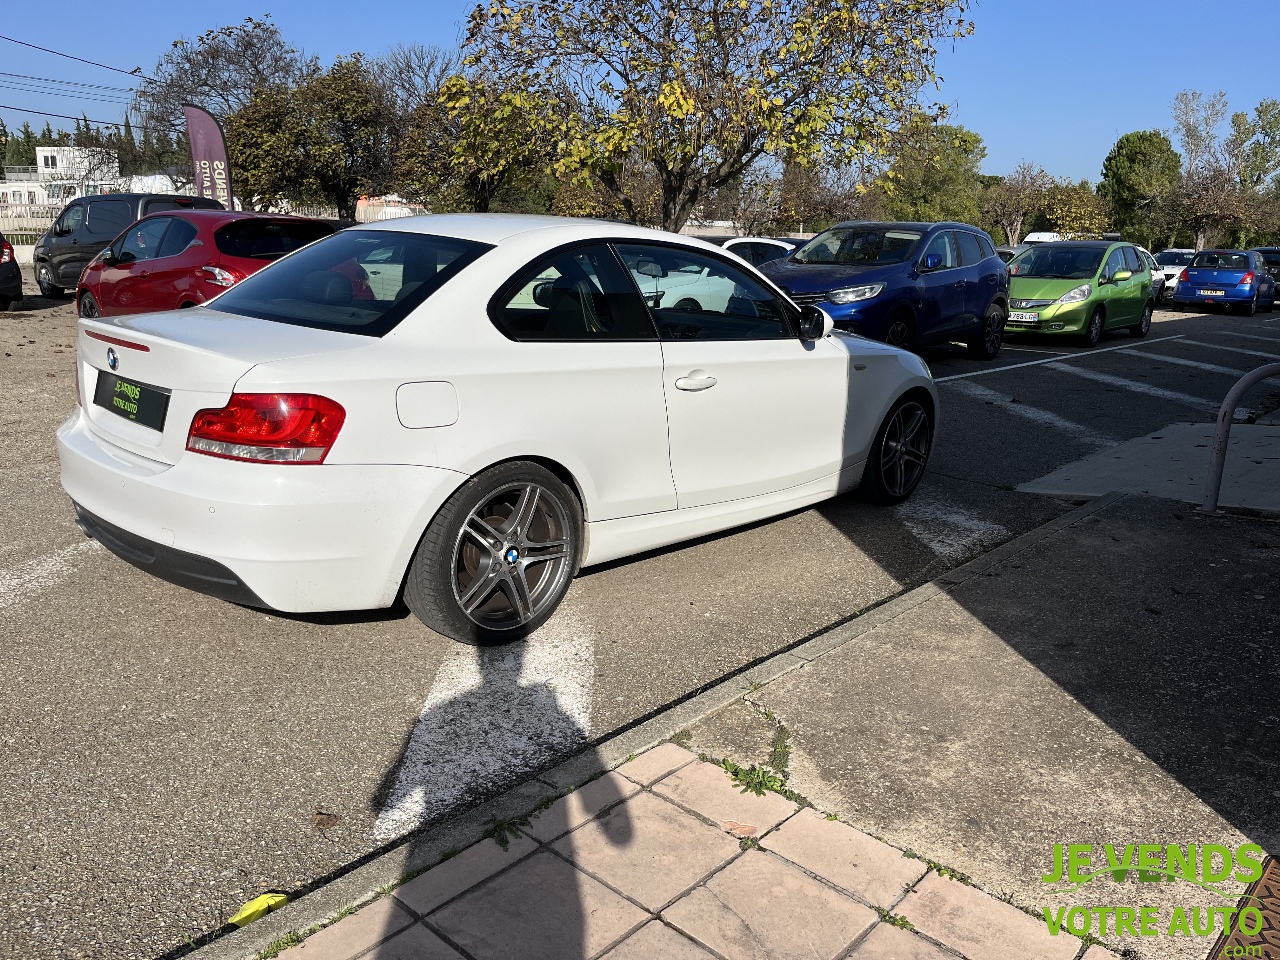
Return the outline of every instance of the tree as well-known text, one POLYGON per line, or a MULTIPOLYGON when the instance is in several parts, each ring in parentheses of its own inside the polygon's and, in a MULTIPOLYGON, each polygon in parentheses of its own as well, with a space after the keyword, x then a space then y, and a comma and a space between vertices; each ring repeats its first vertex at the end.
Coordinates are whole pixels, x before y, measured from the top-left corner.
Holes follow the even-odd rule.
POLYGON ((372 63, 372 70, 386 89, 397 114, 406 119, 423 105, 438 103, 442 86, 447 79, 458 72, 460 64, 456 54, 436 46, 410 45, 399 44, 393 47, 372 63))
POLYGON ((261 21, 248 16, 242 23, 210 29, 192 41, 181 37, 173 42, 170 50, 161 56, 151 74, 154 79, 141 84, 130 108, 145 126, 176 129, 185 125, 182 108, 187 102, 201 106, 221 121, 246 106, 259 89, 288 87, 319 70, 318 61, 289 45, 268 13, 261 21))
POLYGON ((1056 183, 1047 190, 1045 200, 1045 212, 1052 229, 1068 237, 1077 237, 1100 234, 1111 227, 1110 214, 1107 203, 1085 179, 1073 184, 1068 181, 1056 183))
POLYGON ((1149 245, 1162 232, 1164 207, 1177 193, 1181 176, 1181 158, 1166 135, 1158 130, 1128 132, 1118 139, 1103 163, 1098 193, 1108 201, 1117 227, 1132 239, 1140 240, 1149 245))
POLYGON ((359 53, 349 58, 340 58, 326 71, 312 75, 295 88, 261 87, 244 107, 226 120, 231 166, 246 195, 256 195, 259 205, 271 205, 285 199, 296 202, 318 201, 336 206, 340 217, 353 220, 360 195, 387 193, 392 181, 395 149, 394 112, 386 91, 367 62, 359 53))
POLYGON ((1053 184, 1053 179, 1043 168, 1024 161, 1010 174, 987 185, 982 194, 982 215, 1004 232, 1005 243, 1012 246, 1021 240, 1023 223, 1029 218, 1043 211, 1048 191, 1053 184))
POLYGON ((6 145, 4 164, 8 166, 34 166, 36 162, 36 155, 35 151, 38 140, 37 136, 28 122, 24 122, 16 133, 11 134, 6 145))
POLYGON ((986 154, 982 139, 978 134, 963 127, 917 121, 903 131, 897 153, 883 180, 891 216, 897 220, 932 222, 953 221, 976 224, 980 216, 981 163, 986 154))
MULTIPOLYGON (((934 80, 935 43, 973 31, 963 18, 967 0, 687 0, 678 5, 662 0, 643 0, 630 4, 603 4, 590 0, 509 0, 476 7, 469 18, 464 47, 469 78, 488 82, 494 77, 519 78, 532 95, 554 97, 565 109, 542 113, 541 141, 556 154, 552 167, 559 173, 599 179, 633 220, 638 220, 637 198, 629 194, 625 175, 638 164, 651 170, 660 190, 659 224, 678 230, 701 201, 767 155, 801 164, 886 156, 899 130, 922 113, 917 94, 934 80)), ((483 147, 488 138, 481 123, 470 146, 483 147)))

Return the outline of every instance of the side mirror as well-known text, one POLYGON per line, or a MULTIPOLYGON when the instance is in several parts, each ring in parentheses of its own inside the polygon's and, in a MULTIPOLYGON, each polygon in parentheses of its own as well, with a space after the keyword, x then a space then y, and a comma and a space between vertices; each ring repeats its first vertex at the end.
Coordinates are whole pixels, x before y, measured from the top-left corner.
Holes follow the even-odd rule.
POLYGON ((532 297, 536 305, 545 308, 550 308, 552 303, 553 287, 554 285, 552 281, 545 281, 535 284, 532 293, 532 297))
POLYGON ((943 258, 941 254, 928 254, 924 259, 922 266, 924 271, 932 271, 938 269, 943 264, 943 258))
POLYGON ((799 327, 801 340, 813 341, 821 339, 830 333, 834 327, 834 321, 825 311, 815 306, 808 306, 803 308, 799 327))
POLYGON ((99 258, 100 263, 106 266, 114 266, 117 262, 117 258, 112 248, 109 247, 104 249, 99 258))
POLYGON ((1131 271, 1127 270, 1119 270, 1110 278, 1114 282, 1118 282, 1130 279, 1133 275, 1131 271))
POLYGON ((70 228, 56 225, 55 226, 52 232, 55 237, 63 237, 69 235, 71 232, 70 228))

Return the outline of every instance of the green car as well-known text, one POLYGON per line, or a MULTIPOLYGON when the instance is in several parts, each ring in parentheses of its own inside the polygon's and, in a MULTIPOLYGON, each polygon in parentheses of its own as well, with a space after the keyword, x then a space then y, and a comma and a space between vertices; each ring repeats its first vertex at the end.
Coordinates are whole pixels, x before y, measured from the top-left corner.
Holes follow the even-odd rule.
POLYGON ((1096 346, 1105 330, 1126 329, 1135 337, 1143 337, 1149 332, 1154 305, 1151 274, 1144 258, 1132 244, 1108 241, 1069 241, 1037 244, 1010 261, 1010 299, 1006 333, 1031 332, 1072 336, 1090 347, 1096 346))

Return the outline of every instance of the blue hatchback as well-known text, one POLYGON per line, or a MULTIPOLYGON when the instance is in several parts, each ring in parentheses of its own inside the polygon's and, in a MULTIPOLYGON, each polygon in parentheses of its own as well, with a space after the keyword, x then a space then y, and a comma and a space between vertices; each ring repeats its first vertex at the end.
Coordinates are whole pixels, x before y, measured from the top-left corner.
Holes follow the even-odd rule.
POLYGON ((908 349, 931 343, 957 341, 967 343, 973 357, 993 359, 1000 349, 1008 307, 1009 275, 989 236, 978 228, 958 223, 895 223, 845 222, 818 235, 787 258, 763 264, 758 268, 801 305, 818 305, 832 316, 837 327, 908 349))
POLYGON ((1268 312, 1273 309, 1276 296, 1276 286, 1262 253, 1255 251, 1227 250, 1208 250, 1197 253, 1180 275, 1171 301, 1178 306, 1191 305, 1225 304, 1240 308, 1250 316, 1260 309, 1268 312))

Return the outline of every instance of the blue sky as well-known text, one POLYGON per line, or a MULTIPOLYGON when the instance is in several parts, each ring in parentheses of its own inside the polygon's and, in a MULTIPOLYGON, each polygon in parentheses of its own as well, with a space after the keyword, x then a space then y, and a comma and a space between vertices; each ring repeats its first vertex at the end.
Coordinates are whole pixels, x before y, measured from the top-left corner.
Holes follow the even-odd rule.
MULTIPOLYGON (((1280 4, 1272 0, 1238 0, 1227 6, 1188 0, 977 0, 970 11, 976 33, 939 53, 938 70, 944 81, 935 98, 950 106, 952 119, 982 134, 988 149, 984 173, 1007 173, 1023 159, 1039 163, 1056 176, 1097 180, 1104 156, 1119 135, 1132 130, 1170 127, 1170 103, 1179 89, 1225 90, 1234 109, 1251 109, 1261 98, 1280 95, 1273 53, 1280 25, 1280 4)), ((212 14, 213 5, 137 0, 105 13, 100 1, 71 0, 53 17, 41 3, 8 3, 0 33, 115 66, 148 70, 173 39, 263 12, 263 0, 227 0, 212 14), (49 30, 50 23, 81 26, 49 30)), ((473 0, 381 0, 368 8, 334 0, 272 0, 271 13, 290 41, 325 60, 356 50, 375 55, 398 41, 455 45, 473 0)), ((0 71, 106 85, 130 85, 127 77, 0 41, 0 71)), ((122 115, 113 103, 53 97, 0 86, 0 103, 112 121, 122 115)), ((27 118, 38 130, 46 119, 0 108, 0 115, 12 130, 27 118)), ((23 83, 0 76, 0 84, 23 83)))

